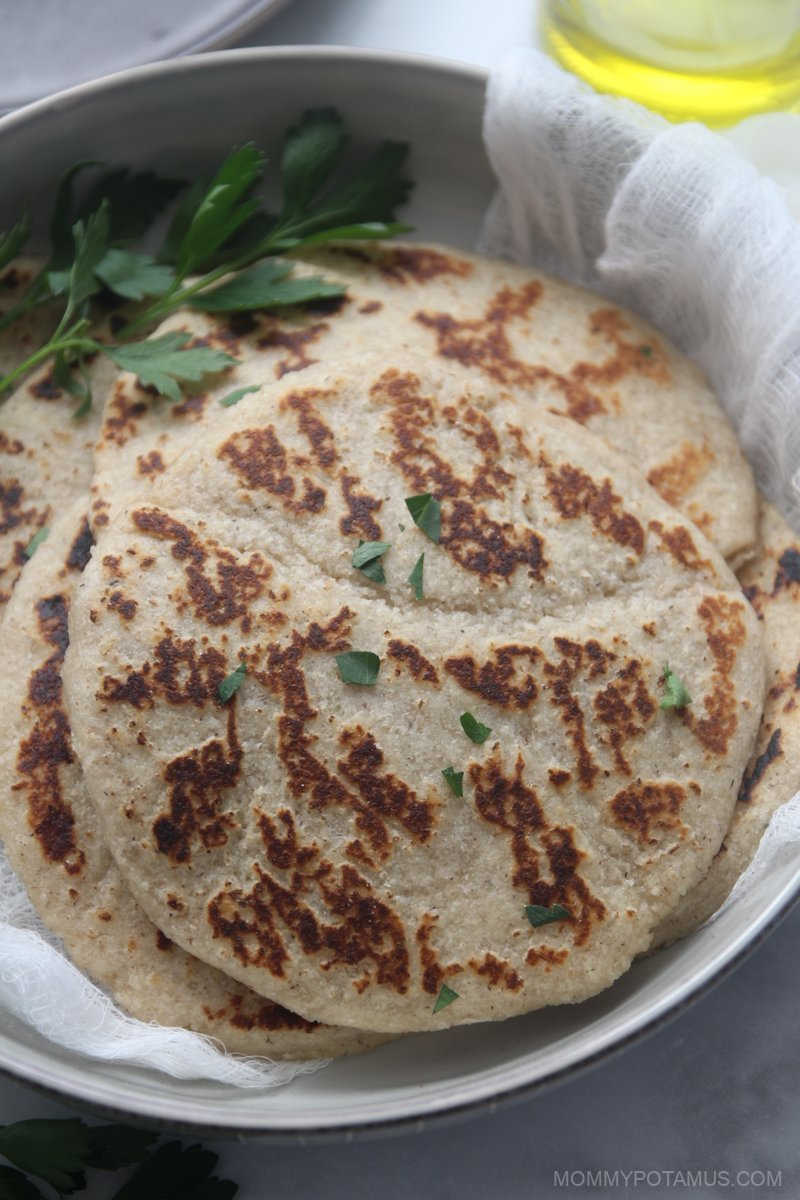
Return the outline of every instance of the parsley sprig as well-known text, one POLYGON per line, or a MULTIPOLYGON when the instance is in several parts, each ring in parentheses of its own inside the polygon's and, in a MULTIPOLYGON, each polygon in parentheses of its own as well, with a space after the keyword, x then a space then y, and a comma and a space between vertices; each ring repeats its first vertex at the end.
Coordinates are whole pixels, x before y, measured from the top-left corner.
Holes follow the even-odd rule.
MULTIPOLYGON (((64 175, 57 189, 50 225, 49 258, 18 302, 0 320, 0 330, 40 305, 61 303, 60 316, 50 339, 0 381, 1 394, 43 361, 53 359, 56 381, 82 400, 78 416, 92 403, 82 367, 88 357, 101 352, 170 399, 180 398, 180 385, 233 366, 235 360, 220 350, 192 344, 188 335, 174 334, 137 341, 136 337, 182 307, 216 313, 284 307, 342 295, 342 287, 318 277, 290 278, 291 264, 274 257, 289 250, 349 239, 389 238, 410 228, 394 221, 394 210, 407 199, 412 185, 404 173, 407 145, 387 141, 356 170, 346 162, 348 136, 341 118, 332 108, 308 111, 286 134, 280 165, 282 200, 278 216, 268 215, 256 193, 265 169, 265 156, 251 143, 233 150, 209 182, 198 181, 189 188, 174 180, 117 168, 99 176, 81 201, 75 200, 76 180, 101 164, 81 161, 64 175), (104 345, 89 334, 91 302, 104 292, 141 306, 119 333, 118 344, 104 345), (131 247, 182 189, 182 194, 158 255, 131 247)), ((30 238, 30 222, 25 215, 0 238, 0 268, 12 260, 30 238)))

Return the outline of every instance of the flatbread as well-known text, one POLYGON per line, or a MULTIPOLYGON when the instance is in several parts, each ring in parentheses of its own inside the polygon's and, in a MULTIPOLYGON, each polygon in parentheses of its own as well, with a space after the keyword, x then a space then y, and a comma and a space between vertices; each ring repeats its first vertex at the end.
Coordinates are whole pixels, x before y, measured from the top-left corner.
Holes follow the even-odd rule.
POLYGON ((744 776, 728 832, 705 877, 658 927, 653 938, 653 948, 670 943, 696 929, 718 909, 752 859, 770 819, 777 808, 800 790, 800 708, 797 701, 800 690, 800 540, 771 503, 760 501, 760 548, 758 556, 740 572, 740 581, 762 624, 767 670, 767 690, 758 739, 744 776))
POLYGON ((540 412, 535 423, 503 388, 465 393, 460 381, 427 389, 420 375, 364 354, 345 364, 319 364, 283 385, 246 395, 216 425, 120 505, 100 536, 73 609, 65 680, 76 745, 110 847, 139 903, 171 939, 260 992, 312 1018, 395 1032, 505 1017, 551 1003, 580 1001, 611 983, 649 943, 653 928, 705 872, 723 837, 756 731, 763 693, 763 660, 757 621, 720 555, 598 438, 567 419, 540 412), (347 686, 337 675, 335 655, 350 650, 376 652, 383 663, 376 687, 347 686), (359 539, 391 541, 385 588, 371 582, 349 564, 359 539), (431 490, 442 499, 442 537, 436 545, 411 522, 404 498, 431 490), (685 679, 694 702, 683 714, 659 709, 665 660, 685 679), (532 930, 524 905, 565 905, 569 918, 532 930), (219 683, 240 659, 247 662, 246 682, 226 705, 219 700, 219 683), (465 709, 492 729, 487 741, 475 746, 458 724, 465 709), (416 602, 406 580, 424 552, 424 601, 416 602), (447 765, 464 771, 464 796, 453 795, 441 776, 447 765), (445 982, 459 999, 432 1011, 445 982))
POLYGON ((733 565, 741 564, 754 550, 756 530, 756 496, 752 475, 727 420, 697 368, 638 317, 587 292, 526 269, 437 246, 374 244, 317 251, 295 266, 295 275, 320 274, 347 287, 345 301, 330 300, 286 313, 237 314, 227 321, 208 321, 199 314, 176 314, 162 330, 185 328, 241 360, 242 365, 205 391, 195 390, 181 405, 171 408, 138 389, 132 376, 121 376, 111 394, 96 460, 95 500, 100 521, 109 515, 103 506, 122 493, 126 477, 137 490, 145 474, 153 479, 200 427, 220 417, 218 401, 236 387, 287 382, 303 388, 310 370, 329 370, 373 356, 401 370, 423 371, 427 385, 459 396, 498 392, 518 399, 523 429, 542 412, 559 412, 588 427, 633 461, 659 493, 700 527, 733 565))
POLYGON ((72 596, 91 547, 85 516, 87 503, 83 499, 62 517, 26 568, 8 606, 0 635, 3 647, 0 671, 4 701, 0 715, 0 832, 9 858, 46 926, 61 938, 70 957, 134 1017, 216 1036, 230 1051, 281 1059, 319 1059, 368 1050, 386 1039, 377 1035, 313 1024, 257 995, 179 949, 152 924, 134 901, 100 836, 71 741, 69 721, 63 705, 60 671, 67 640, 67 619, 72 596))

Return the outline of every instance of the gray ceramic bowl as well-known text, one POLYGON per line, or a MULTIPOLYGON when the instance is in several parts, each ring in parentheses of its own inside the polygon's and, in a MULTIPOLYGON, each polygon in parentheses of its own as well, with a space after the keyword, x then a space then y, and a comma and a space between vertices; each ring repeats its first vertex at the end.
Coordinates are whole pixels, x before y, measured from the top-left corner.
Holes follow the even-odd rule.
MULTIPOLYGON (((408 139, 414 148, 411 167, 417 186, 408 215, 422 237, 472 247, 493 185, 480 137, 485 77, 476 70, 430 59, 338 49, 285 48, 224 52, 131 70, 36 103, 0 121, 0 176, 4 181, 0 229, 25 205, 48 195, 62 170, 79 159, 99 159, 152 166, 179 175, 206 170, 235 143, 248 139, 273 149, 286 125, 308 106, 334 104, 345 114, 357 140, 408 139)), ((548 1010, 507 1022, 403 1039, 366 1056, 343 1061, 280 1090, 257 1094, 203 1082, 177 1081, 158 1073, 97 1063, 58 1048, 0 1012, 0 1065, 16 1076, 106 1111, 121 1111, 170 1124, 273 1137, 335 1137, 405 1127, 531 1092, 596 1062, 674 1014, 751 949, 790 904, 800 887, 800 867, 788 857, 785 864, 713 923, 676 946, 637 963, 614 987, 584 1005, 548 1010)))

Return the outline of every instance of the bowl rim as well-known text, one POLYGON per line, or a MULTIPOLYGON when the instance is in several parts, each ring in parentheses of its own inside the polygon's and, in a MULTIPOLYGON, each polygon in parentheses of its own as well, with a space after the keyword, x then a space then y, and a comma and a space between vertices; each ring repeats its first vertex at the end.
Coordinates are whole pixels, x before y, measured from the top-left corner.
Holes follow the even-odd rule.
MULTIPOLYGON (((712 962, 691 981, 675 989, 673 999, 662 998, 650 1019, 632 1018, 628 1032, 615 1037, 611 1031, 594 1051, 538 1077, 502 1088, 479 1084, 480 1095, 452 1104, 445 1099, 407 1114, 338 1124, 260 1126, 198 1121, 189 1116, 173 1118, 148 1114, 135 1101, 128 1107, 95 1099, 89 1090, 66 1090, 46 1071, 32 1078, 21 1064, 0 1063, 0 1075, 17 1080, 49 1096, 108 1118, 134 1120, 144 1125, 210 1137, 260 1140, 287 1144, 299 1140, 317 1144, 356 1139, 364 1140, 447 1125, 531 1098, 549 1088, 580 1076, 638 1043, 679 1017, 689 1006, 712 990, 752 954, 800 901, 800 865, 791 880, 782 887, 748 937, 742 932, 712 956, 712 962)), ((478 66, 438 56, 359 47, 298 44, 227 49, 151 62, 108 74, 36 100, 0 117, 0 140, 8 132, 115 90, 141 86, 164 77, 210 71, 233 62, 252 63, 314 59, 347 64, 382 65, 406 71, 449 76, 485 90, 489 72, 478 66)), ((171 1101, 179 1109, 183 1103, 176 1098, 171 1101)))

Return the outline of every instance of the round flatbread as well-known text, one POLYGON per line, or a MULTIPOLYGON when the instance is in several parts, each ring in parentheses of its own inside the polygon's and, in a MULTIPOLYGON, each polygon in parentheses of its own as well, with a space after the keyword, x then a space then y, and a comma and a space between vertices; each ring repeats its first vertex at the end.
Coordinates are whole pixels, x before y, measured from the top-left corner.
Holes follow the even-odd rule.
POLYGON ((465 394, 460 383, 427 389, 421 376, 362 355, 356 365, 317 368, 228 408, 225 425, 183 450, 144 495, 128 499, 102 533, 73 610, 65 679, 76 745, 110 847, 139 902, 173 941, 307 1017, 396 1032, 509 1016, 546 1004, 581 1000, 611 983, 649 942, 653 928, 704 873, 722 839, 756 731, 763 692, 763 659, 757 620, 720 555, 599 439, 565 418, 539 413, 531 428, 522 405, 502 389, 465 394), (388 542, 384 585, 351 566, 359 542, 388 542), (665 662, 686 681, 693 703, 678 711, 661 708, 665 662), (235 695, 220 694, 220 684, 242 661, 247 673, 235 695), (446 768, 463 775, 463 796, 444 779, 446 768))
POLYGON ((258 995, 184 952, 151 923, 134 900, 101 838, 74 751, 61 688, 61 666, 68 639, 68 615, 74 591, 91 548, 83 499, 61 518, 25 570, 7 608, 1 632, 3 650, 1 671, 4 702, 0 715, 0 831, 7 854, 46 926, 61 938, 71 958, 133 1016, 214 1036, 233 1052, 282 1059, 319 1059, 368 1050, 385 1040, 382 1036, 311 1023, 258 995))
POLYGON ((740 581, 762 624, 767 670, 767 691, 757 742, 745 772, 729 830, 704 879, 691 890, 655 931, 653 948, 682 938, 703 923, 718 909, 752 859, 773 812, 800 790, 800 708, 797 701, 800 690, 800 540, 773 505, 760 501, 760 549, 757 557, 740 572, 740 581))

